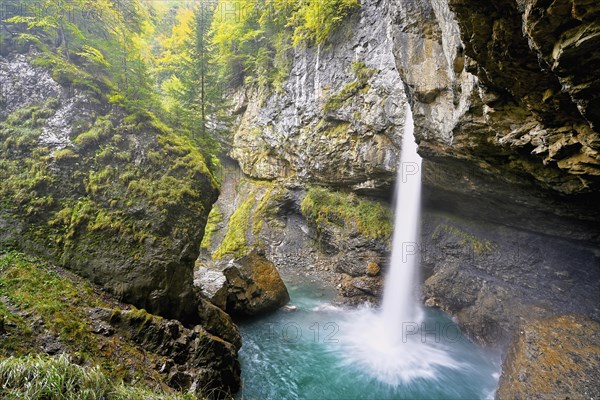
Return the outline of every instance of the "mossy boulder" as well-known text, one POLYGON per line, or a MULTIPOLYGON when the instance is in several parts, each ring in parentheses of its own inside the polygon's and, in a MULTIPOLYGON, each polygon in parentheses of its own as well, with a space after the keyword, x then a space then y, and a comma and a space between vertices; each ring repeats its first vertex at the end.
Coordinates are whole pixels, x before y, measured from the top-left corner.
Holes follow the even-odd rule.
POLYGON ((234 261, 224 270, 224 274, 227 279, 228 293, 226 311, 233 316, 251 316, 273 311, 289 302, 289 293, 274 264, 254 251, 248 255, 234 261))

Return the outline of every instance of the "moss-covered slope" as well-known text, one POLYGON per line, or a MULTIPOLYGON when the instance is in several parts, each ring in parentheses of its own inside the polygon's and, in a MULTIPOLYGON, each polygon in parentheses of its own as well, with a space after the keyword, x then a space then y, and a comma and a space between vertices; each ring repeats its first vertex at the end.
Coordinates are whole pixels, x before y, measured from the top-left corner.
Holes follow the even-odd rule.
POLYGON ((198 325, 193 330, 184 328, 178 321, 164 319, 119 302, 75 275, 61 268, 52 266, 42 260, 14 252, 0 253, 0 372, 3 384, 0 393, 1 398, 115 398, 124 399, 175 398, 178 391, 189 389, 194 384, 195 389, 186 398, 204 397, 211 390, 237 390, 239 367, 234 346, 208 333, 198 325), (28 374, 27 385, 20 384, 22 374, 28 374))

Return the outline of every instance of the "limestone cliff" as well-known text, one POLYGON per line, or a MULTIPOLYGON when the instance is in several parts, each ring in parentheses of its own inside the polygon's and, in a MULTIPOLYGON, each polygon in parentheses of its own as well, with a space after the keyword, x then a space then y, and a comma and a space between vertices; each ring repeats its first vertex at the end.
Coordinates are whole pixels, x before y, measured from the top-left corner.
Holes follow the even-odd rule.
POLYGON ((479 217, 493 218, 489 202, 502 214, 515 214, 514 220, 530 229, 561 235, 571 218, 587 221, 588 229, 566 233, 578 239, 597 241, 597 233, 588 230, 600 216, 590 202, 598 200, 599 167, 598 134, 593 122, 596 79, 593 66, 596 54, 588 51, 597 40, 596 6, 578 5, 571 12, 570 1, 548 7, 509 1, 494 6, 462 1, 364 1, 360 10, 349 17, 325 45, 295 48, 292 66, 281 92, 242 86, 237 94, 233 113, 239 115, 232 153, 246 174, 259 179, 284 178, 351 188, 359 192, 389 191, 395 175, 406 101, 412 105, 421 153, 425 158, 426 185, 435 192, 428 200, 479 217), (464 196, 478 199, 473 207, 462 207, 458 199, 464 196), (537 213, 535 222, 522 221, 521 214, 537 213), (552 224, 546 222, 548 213, 565 217, 552 224))

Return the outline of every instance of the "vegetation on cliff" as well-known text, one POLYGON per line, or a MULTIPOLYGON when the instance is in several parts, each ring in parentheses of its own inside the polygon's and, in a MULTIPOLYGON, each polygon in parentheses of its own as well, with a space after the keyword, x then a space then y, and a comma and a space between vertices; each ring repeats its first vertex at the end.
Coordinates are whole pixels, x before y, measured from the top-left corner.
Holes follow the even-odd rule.
POLYGON ((376 70, 367 67, 363 61, 358 62, 353 62, 352 67, 353 72, 356 78, 353 82, 349 83, 340 90, 340 92, 328 98, 323 107, 323 111, 326 113, 334 112, 343 106, 345 102, 351 100, 362 90, 368 89, 367 81, 376 73, 376 70))
POLYGON ((321 225, 326 225, 338 226, 350 230, 354 230, 366 238, 385 240, 390 240, 393 230, 392 221, 393 217, 389 208, 378 202, 358 198, 355 194, 330 191, 326 188, 312 187, 308 191, 302 203, 302 214, 319 229, 321 225))
POLYGON ((115 292, 121 290, 124 298, 138 305, 159 310, 160 305, 147 303, 141 282, 122 282, 125 286, 119 289, 118 277, 99 278, 92 265, 109 272, 119 267, 102 261, 109 250, 105 245, 110 244, 113 262, 154 264, 149 258, 155 251, 147 247, 152 242, 152 248, 177 249, 186 241, 200 241, 203 217, 207 215, 218 186, 212 177, 201 154, 191 140, 174 132, 155 118, 143 121, 128 122, 118 110, 104 115, 100 112, 87 119, 81 119, 79 128, 72 135, 72 146, 58 149, 38 145, 39 137, 47 126, 48 118, 56 116, 62 108, 59 99, 49 99, 44 104, 25 107, 14 112, 0 125, 0 137, 4 140, 0 146, 2 211, 3 219, 9 221, 9 229, 0 239, 2 246, 27 249, 49 254, 63 265, 73 268, 103 284, 115 292), (137 146, 140 141, 144 143, 145 151, 137 146))
POLYGON ((262 87, 271 87, 280 88, 289 71, 291 60, 291 52, 294 47, 308 45, 323 45, 335 29, 346 16, 361 5, 358 0, 329 0, 309 1, 277 0, 259 1, 251 0, 241 1, 219 0, 211 28, 211 42, 214 47, 213 60, 218 69, 219 80, 226 85, 234 87, 243 83, 255 83, 262 87))
POLYGON ((249 250, 246 237, 251 217, 251 212, 256 202, 255 193, 251 192, 245 200, 237 207, 235 211, 229 219, 227 231, 223 240, 219 247, 213 255, 213 259, 221 259, 225 254, 230 254, 237 258, 246 254, 249 250))
POLYGON ((193 121, 185 121, 159 100, 161 93, 154 88, 158 79, 165 74, 166 67, 156 61, 151 42, 158 41, 156 54, 177 50, 172 40, 157 38, 157 31, 170 33, 177 25, 163 22, 148 4, 136 0, 91 2, 82 0, 63 2, 45 0, 16 8, 1 0, 0 5, 8 13, 1 23, 0 49, 6 74, 12 74, 9 88, 1 93, 7 111, 0 114, 0 148, 2 209, 0 219, 7 229, 0 235, 0 245, 5 248, 17 248, 43 255, 101 284, 125 300, 158 313, 195 322, 191 271, 208 213, 216 197, 219 185, 210 171, 216 167, 214 141, 206 139, 201 114, 193 121), (10 68, 15 62, 30 75, 20 75, 10 68), (31 88, 26 76, 34 76, 37 83, 31 88))

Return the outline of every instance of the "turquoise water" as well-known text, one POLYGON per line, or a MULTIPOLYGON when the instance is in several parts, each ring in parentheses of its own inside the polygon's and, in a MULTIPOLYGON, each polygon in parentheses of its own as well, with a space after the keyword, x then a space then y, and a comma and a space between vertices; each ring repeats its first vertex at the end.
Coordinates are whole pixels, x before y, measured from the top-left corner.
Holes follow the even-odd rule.
POLYGON ((240 323, 243 345, 240 351, 243 387, 238 397, 245 400, 284 399, 473 399, 493 398, 500 368, 496 358, 462 336, 454 323, 442 313, 434 310, 425 310, 424 321, 426 332, 414 330, 415 324, 408 326, 401 345, 394 350, 383 349, 383 354, 377 355, 380 339, 376 333, 375 311, 368 309, 351 310, 334 307, 328 304, 332 294, 320 288, 303 285, 289 287, 292 306, 296 307, 295 311, 280 311, 258 320, 240 323))

